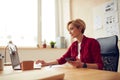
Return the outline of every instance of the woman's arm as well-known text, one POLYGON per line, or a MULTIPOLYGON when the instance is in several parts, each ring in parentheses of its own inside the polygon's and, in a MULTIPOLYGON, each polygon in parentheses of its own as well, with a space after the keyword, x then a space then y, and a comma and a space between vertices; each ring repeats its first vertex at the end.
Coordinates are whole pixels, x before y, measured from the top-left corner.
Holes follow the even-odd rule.
POLYGON ((57 65, 58 63, 57 59, 56 61, 48 62, 43 61, 45 60, 37 60, 36 63, 37 64, 41 63, 42 65, 42 67, 47 66, 53 65, 57 65))
POLYGON ((78 58, 76 61, 68 61, 68 63, 69 63, 73 66, 77 68, 83 68, 84 64, 87 64, 85 65, 86 67, 87 68, 94 69, 98 69, 98 65, 95 63, 85 63, 81 62, 78 58))

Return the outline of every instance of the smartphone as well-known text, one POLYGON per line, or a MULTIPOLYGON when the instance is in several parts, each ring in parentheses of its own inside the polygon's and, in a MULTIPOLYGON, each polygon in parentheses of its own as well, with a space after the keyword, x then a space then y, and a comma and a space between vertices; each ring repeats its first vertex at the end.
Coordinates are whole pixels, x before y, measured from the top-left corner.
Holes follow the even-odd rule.
POLYGON ((71 58, 65 58, 66 61, 75 61, 75 59, 70 57, 71 58))

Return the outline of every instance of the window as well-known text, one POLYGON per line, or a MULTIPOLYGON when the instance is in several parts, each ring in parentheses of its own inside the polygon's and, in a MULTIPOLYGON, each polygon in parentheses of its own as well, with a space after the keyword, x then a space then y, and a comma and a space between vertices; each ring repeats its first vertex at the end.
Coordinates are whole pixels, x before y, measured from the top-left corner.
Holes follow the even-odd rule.
MULTIPOLYGON (((26 47, 36 47, 36 46, 38 43, 38 36, 37 32, 38 26, 38 0, 0 0, 0 24, 0 45, 2 46, 6 46, 9 41, 12 40, 17 46, 26 47)), ((52 41, 50 40, 55 40, 55 0, 41 0, 41 3, 43 3, 39 5, 41 5, 42 18, 41 20, 42 25, 41 29, 42 38, 41 36, 42 41, 46 40, 48 42, 52 41)))
POLYGON ((37 17, 38 13, 37 10, 38 6, 37 4, 37 0, 0 0, 0 46, 6 46, 9 40, 10 40, 14 41, 12 42, 19 46, 25 46, 23 47, 32 46, 36 46, 37 42, 37 19, 38 21, 37 17))
POLYGON ((42 21, 41 19, 42 25, 42 41, 46 40, 46 41, 48 45, 50 41, 55 41, 55 33, 56 35, 55 30, 55 0, 42 0, 41 4, 42 2, 41 10, 42 14, 41 12, 42 17, 42 21))
MULTIPOLYGON (((55 41, 57 36, 60 36, 65 34, 62 32, 64 29, 63 22, 64 21, 68 21, 67 20, 65 17, 63 21, 63 19, 63 16, 59 14, 64 14, 65 16, 65 13, 63 13, 63 8, 64 8, 62 4, 64 3, 64 1, 54 0, 0 0, 0 46, 6 46, 10 40, 12 40, 14 44, 15 44, 20 47, 37 47, 37 45, 38 43, 41 47, 41 44, 45 39, 48 45, 50 41, 55 41), (56 19, 56 15, 58 15, 57 17, 56 19), (56 8, 58 9, 55 9, 56 8)), ((65 1, 67 4, 69 1, 70 0, 66 1, 66 0, 65 1)), ((68 15, 67 12, 66 14, 68 15)))

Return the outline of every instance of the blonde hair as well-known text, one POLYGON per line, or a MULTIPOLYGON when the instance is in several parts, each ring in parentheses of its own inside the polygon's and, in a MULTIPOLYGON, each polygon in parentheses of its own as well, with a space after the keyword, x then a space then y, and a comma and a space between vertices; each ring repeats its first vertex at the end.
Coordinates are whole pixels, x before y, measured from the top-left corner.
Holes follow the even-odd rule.
POLYGON ((75 19, 77 20, 72 20, 68 22, 67 27, 68 30, 68 26, 71 24, 72 24, 77 28, 79 28, 77 29, 81 28, 81 33, 83 34, 85 30, 86 26, 85 22, 84 21, 80 19, 75 19))

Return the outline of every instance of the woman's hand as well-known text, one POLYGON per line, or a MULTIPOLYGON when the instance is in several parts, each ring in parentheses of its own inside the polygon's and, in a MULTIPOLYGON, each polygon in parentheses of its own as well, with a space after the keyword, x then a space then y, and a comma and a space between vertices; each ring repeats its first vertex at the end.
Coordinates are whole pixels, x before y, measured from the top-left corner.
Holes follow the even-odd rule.
POLYGON ((42 65, 42 67, 47 66, 47 63, 43 60, 37 60, 36 63, 37 64, 41 63, 42 65))
POLYGON ((69 63, 73 66, 77 68, 81 68, 82 67, 82 63, 80 59, 76 59, 76 61, 68 61, 68 63, 69 63))

